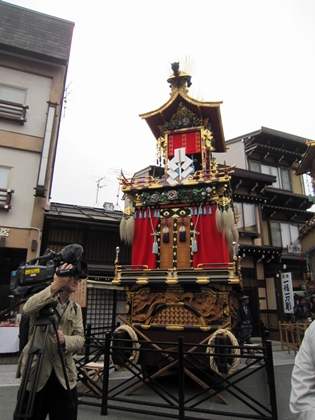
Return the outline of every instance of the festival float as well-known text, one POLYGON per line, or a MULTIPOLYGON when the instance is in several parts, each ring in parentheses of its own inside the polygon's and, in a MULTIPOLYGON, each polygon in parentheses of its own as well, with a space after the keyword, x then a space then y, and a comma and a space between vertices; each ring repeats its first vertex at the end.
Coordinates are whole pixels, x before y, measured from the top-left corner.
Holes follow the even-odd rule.
POLYGON ((238 213, 233 204, 230 181, 234 168, 218 164, 213 154, 227 152, 220 111, 220 102, 203 102, 190 97, 191 76, 181 71, 178 63, 172 63, 172 73, 167 81, 171 89, 169 101, 156 110, 140 115, 147 123, 156 141, 157 161, 154 172, 136 175, 128 179, 122 172, 119 181, 127 204, 120 225, 120 238, 132 247, 131 266, 119 265, 119 248, 116 248, 115 275, 112 284, 125 288, 127 295, 126 318, 116 332, 136 332, 139 339, 167 341, 172 342, 182 335, 188 343, 200 343, 212 332, 224 328, 229 329, 235 321, 238 303, 237 293, 242 287, 237 227, 238 213))

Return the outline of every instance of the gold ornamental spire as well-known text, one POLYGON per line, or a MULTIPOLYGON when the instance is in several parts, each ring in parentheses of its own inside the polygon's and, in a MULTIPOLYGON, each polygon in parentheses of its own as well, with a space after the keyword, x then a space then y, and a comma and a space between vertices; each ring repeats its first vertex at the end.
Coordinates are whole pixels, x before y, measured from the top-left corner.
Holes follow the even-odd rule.
POLYGON ((181 71, 179 68, 179 62, 175 62, 171 64, 172 71, 173 69, 173 74, 169 77, 167 81, 170 85, 171 89, 171 93, 169 94, 173 95, 176 91, 181 90, 187 93, 192 83, 191 80, 191 75, 181 71))

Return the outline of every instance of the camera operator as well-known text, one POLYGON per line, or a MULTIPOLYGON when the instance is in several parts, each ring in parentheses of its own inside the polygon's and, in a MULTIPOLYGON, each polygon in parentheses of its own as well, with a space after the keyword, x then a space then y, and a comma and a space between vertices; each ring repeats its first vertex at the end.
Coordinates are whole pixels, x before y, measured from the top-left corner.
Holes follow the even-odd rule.
MULTIPOLYGON (((50 325, 43 357, 35 399, 32 420, 44 420, 49 413, 49 420, 77 420, 77 372, 72 353, 79 350, 84 346, 84 329, 83 325, 81 307, 70 299, 70 295, 77 290, 80 277, 58 277, 58 270, 54 275, 53 281, 48 287, 29 298, 23 308, 24 313, 30 317, 30 328, 29 341, 22 351, 18 365, 17 377, 23 376, 28 354, 31 344, 32 331, 40 310, 47 305, 57 303, 54 316, 56 320, 59 339, 62 349, 62 355, 71 392, 71 399, 67 388, 61 360, 58 350, 57 338, 52 325, 50 325)), ((35 330, 36 334, 33 344, 34 349, 43 346, 44 334, 41 327, 35 330)), ((26 397, 22 404, 26 406, 30 392, 30 387, 34 374, 36 361, 34 357, 27 385, 26 397)), ((74 268, 72 264, 65 263, 59 269, 64 270, 70 270, 74 268)))

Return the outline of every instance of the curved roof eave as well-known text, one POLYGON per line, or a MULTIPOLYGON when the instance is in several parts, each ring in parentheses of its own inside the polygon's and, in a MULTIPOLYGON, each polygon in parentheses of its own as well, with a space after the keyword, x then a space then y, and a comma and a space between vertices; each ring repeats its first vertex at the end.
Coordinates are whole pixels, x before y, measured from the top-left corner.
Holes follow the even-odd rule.
POLYGON ((180 96, 183 100, 199 108, 199 107, 203 108, 212 107, 210 108, 218 107, 218 109, 223 102, 224 101, 208 102, 199 101, 189 96, 184 94, 183 92, 177 91, 171 97, 166 103, 157 109, 147 113, 139 114, 140 117, 144 119, 150 118, 150 117, 163 112, 168 109, 171 104, 180 96))
POLYGON ((306 152, 302 155, 302 160, 301 160, 297 169, 295 173, 296 175, 300 175, 304 174, 309 173, 313 176, 313 170, 314 172, 313 166, 315 158, 315 141, 311 141, 308 145, 306 152))
POLYGON ((196 100, 192 98, 180 91, 176 91, 164 105, 153 111, 147 113, 139 114, 142 119, 145 119, 156 139, 157 139, 161 136, 159 127, 164 125, 172 116, 177 110, 179 103, 184 102, 187 106, 190 105, 188 108, 202 119, 208 118, 211 125, 213 134, 215 139, 215 144, 216 152, 226 152, 225 138, 224 135, 221 117, 220 106, 223 101, 211 102, 204 102, 196 100))

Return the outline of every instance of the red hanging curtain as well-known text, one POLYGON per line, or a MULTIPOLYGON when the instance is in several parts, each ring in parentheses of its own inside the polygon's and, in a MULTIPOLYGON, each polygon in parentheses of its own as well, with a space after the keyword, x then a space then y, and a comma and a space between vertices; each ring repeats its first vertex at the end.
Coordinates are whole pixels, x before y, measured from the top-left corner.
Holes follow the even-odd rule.
POLYGON ((132 265, 147 265, 151 269, 156 269, 156 254, 152 253, 154 238, 151 234, 152 234, 152 225, 155 232, 159 219, 158 217, 153 217, 154 212, 151 212, 152 219, 150 219, 149 214, 149 210, 136 210, 135 226, 134 237, 132 247, 132 265))
POLYGON ((201 151, 200 131, 193 131, 195 132, 190 132, 178 134, 169 135, 168 142, 168 156, 169 158, 174 156, 174 150, 180 148, 185 148, 187 155, 191 154, 200 153, 201 151))
MULTIPOLYGON (((217 263, 226 263, 230 262, 230 254, 228 245, 224 234, 217 230, 215 216, 216 206, 211 206, 211 208, 207 205, 205 208, 201 206, 202 214, 198 215, 192 215, 192 220, 194 225, 194 229, 200 234, 196 236, 198 251, 193 254, 193 267, 196 268, 198 264, 217 263)), ((198 212, 200 207, 196 207, 198 212)))

